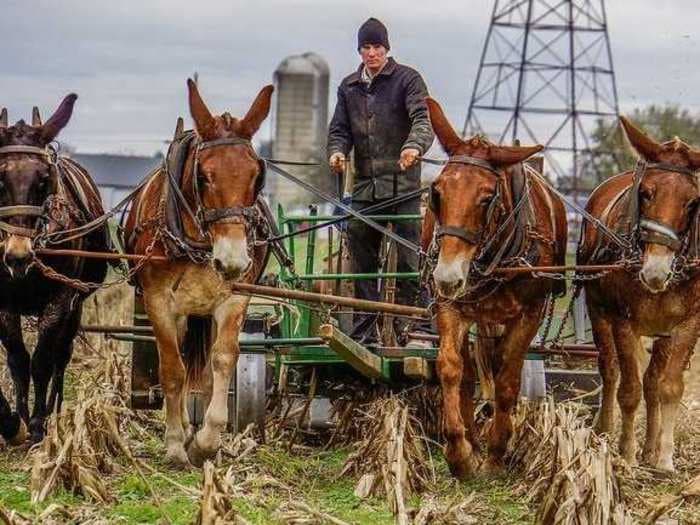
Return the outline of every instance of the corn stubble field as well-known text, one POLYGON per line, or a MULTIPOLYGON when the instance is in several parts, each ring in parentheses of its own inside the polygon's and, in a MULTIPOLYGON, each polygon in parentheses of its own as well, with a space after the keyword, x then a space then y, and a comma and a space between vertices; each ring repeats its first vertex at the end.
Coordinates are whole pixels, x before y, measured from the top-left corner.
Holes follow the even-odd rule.
MULTIPOLYGON (((690 372, 677 437, 677 474, 668 476, 642 466, 630 469, 619 461, 614 444, 590 431, 590 410, 581 403, 520 405, 506 473, 495 477, 481 475, 463 483, 451 479, 440 448, 438 394, 434 387, 419 388, 402 395, 365 395, 366 401, 346 400, 336 405, 339 427, 327 435, 297 432, 272 414, 267 423, 264 442, 259 430, 250 428, 238 436, 227 435, 217 459, 200 470, 175 470, 164 464, 162 413, 129 410, 130 345, 91 335, 79 339, 71 366, 63 413, 51 421, 46 440, 36 447, 9 448, 0 441, 0 522, 11 524, 42 523, 280 523, 303 524, 388 523, 414 524, 539 523, 700 523, 700 359, 697 354, 690 372)), ((85 303, 84 324, 130 324, 133 304, 131 287, 121 286, 102 290, 85 303)), ((11 393, 11 382, 2 362, 4 393, 11 393)), ((482 416, 483 431, 489 427, 482 416)))

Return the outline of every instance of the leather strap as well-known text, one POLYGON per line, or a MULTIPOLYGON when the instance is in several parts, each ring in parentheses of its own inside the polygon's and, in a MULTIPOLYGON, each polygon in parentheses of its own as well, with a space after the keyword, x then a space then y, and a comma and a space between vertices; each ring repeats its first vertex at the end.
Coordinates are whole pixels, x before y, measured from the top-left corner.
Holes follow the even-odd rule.
POLYGON ((45 156, 51 158, 55 157, 55 152, 47 148, 43 148, 34 146, 22 145, 7 145, 9 146, 0 147, 0 155, 7 154, 21 153, 26 154, 32 154, 45 156))
POLYGON ((42 216, 44 211, 43 207, 39 206, 27 205, 14 205, 10 206, 0 207, 0 217, 25 216, 42 216))
POLYGON ((4 221, 0 221, 0 231, 3 231, 11 235, 15 235, 32 238, 36 235, 37 232, 36 229, 32 229, 13 225, 4 221))
POLYGON ((461 227, 451 226, 438 226, 436 233, 438 239, 445 236, 449 236, 458 238, 470 244, 477 245, 480 241, 482 236, 481 233, 472 231, 461 227))
POLYGON ((229 219, 241 217, 242 218, 249 221, 255 218, 255 205, 248 207, 238 206, 223 208, 203 209, 201 214, 202 218, 202 223, 205 225, 215 222, 225 222, 229 219))
POLYGON ((448 164, 453 163, 476 166, 487 170, 500 177, 500 173, 496 167, 486 160, 473 157, 466 155, 456 155, 448 158, 447 161, 448 164))
POLYGON ((199 151, 210 148, 219 146, 228 145, 244 145, 253 146, 250 140, 238 137, 231 137, 229 138, 222 138, 209 141, 200 142, 197 146, 197 148, 199 151))

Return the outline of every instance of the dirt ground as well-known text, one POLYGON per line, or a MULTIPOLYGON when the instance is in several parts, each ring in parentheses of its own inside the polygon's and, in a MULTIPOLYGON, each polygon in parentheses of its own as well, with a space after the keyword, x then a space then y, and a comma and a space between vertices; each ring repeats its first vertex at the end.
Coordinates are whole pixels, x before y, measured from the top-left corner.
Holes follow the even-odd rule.
MULTIPOLYGON (((40 503, 32 503, 36 480, 32 473, 36 451, 0 446, 0 523, 194 523, 206 505, 204 495, 202 470, 174 470, 163 462, 162 417, 159 413, 143 413, 134 418, 124 416, 119 427, 135 458, 134 462, 118 452, 93 452, 97 455, 114 455, 113 471, 100 477, 108 496, 105 501, 95 502, 78 483, 62 485, 40 503)), ((353 445, 326 448, 318 444, 301 442, 291 450, 283 440, 270 440, 266 445, 229 436, 218 460, 217 483, 228 491, 223 499, 211 494, 211 507, 223 512, 227 509, 233 523, 394 523, 395 519, 385 498, 376 495, 365 498, 356 496, 357 477, 340 473, 354 450, 353 445)), ((449 474, 439 446, 435 444, 430 448, 435 479, 422 492, 410 495, 406 503, 416 511, 432 506, 444 513, 430 523, 531 523, 537 504, 527 499, 528 487, 517 470, 496 477, 478 476, 468 482, 456 482, 449 474)), ((700 350, 695 353, 689 373, 678 435, 678 472, 672 476, 662 475, 644 467, 621 470, 620 481, 624 501, 637 519, 665 499, 678 494, 683 484, 700 473, 700 350)), ((85 404, 85 374, 95 373, 95 362, 113 358, 120 367, 128 366, 129 344, 106 340, 103 336, 88 336, 86 344, 81 344, 71 368, 71 377, 67 391, 67 406, 85 404)), ((84 323, 131 323, 132 302, 130 289, 123 287, 101 291, 86 307, 84 323)), ((676 503, 662 518, 662 523, 700 523, 700 498, 676 503)), ((113 381, 122 389, 127 388, 128 370, 112 370, 97 376, 94 392, 100 391, 96 382, 113 381)), ((3 361, 0 365, 2 383, 6 396, 11 386, 3 361)))

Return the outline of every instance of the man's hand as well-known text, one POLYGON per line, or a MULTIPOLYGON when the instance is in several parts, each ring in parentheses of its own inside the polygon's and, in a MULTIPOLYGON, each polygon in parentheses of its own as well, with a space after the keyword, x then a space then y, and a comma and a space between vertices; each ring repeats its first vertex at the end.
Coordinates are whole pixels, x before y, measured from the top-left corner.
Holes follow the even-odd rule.
POLYGON ((401 151, 399 163, 400 168, 404 171, 409 168, 416 164, 420 155, 420 151, 415 148, 406 148, 401 151))
POLYGON ((346 159, 345 154, 338 152, 332 154, 329 158, 329 164, 331 169, 337 174, 343 174, 345 167, 346 159))

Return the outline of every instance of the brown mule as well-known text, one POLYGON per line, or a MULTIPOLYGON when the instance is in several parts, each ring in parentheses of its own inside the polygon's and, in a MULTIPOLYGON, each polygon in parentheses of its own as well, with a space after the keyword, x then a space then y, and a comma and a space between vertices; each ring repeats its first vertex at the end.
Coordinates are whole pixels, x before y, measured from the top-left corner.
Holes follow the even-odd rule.
POLYGON ((695 171, 700 168, 700 151, 693 149, 678 139, 661 144, 647 136, 626 118, 621 117, 622 126, 630 142, 643 161, 634 172, 628 171, 610 178, 595 189, 587 203, 587 210, 613 230, 623 234, 632 244, 631 255, 586 222, 578 252, 578 263, 583 264, 613 262, 622 257, 641 257, 641 271, 618 271, 586 283, 585 290, 595 341, 600 353, 599 368, 603 381, 603 399, 597 419, 597 431, 610 432, 613 426, 614 395, 617 382, 621 379, 617 393, 622 415, 621 453, 630 465, 636 463, 635 415, 643 390, 647 408, 646 441, 643 454, 644 460, 664 470, 673 470, 674 426, 684 387, 683 374, 698 338, 700 283, 697 272, 680 278, 673 269, 682 256, 698 257, 697 205, 700 196, 695 171), (638 355, 642 350, 640 336, 655 337, 650 363, 642 380, 638 355))
POLYGON ((422 248, 427 251, 431 244, 439 249, 437 263, 432 274, 437 294, 437 319, 440 341, 437 369, 442 388, 447 460, 454 475, 464 477, 473 473, 477 464, 472 450, 477 447, 474 425, 473 403, 474 375, 468 338, 469 328, 476 323, 481 334, 500 332, 493 354, 488 359, 495 373, 494 421, 488 439, 487 470, 500 470, 512 428, 511 414, 518 400, 523 360, 540 324, 548 297, 556 289, 552 281, 525 275, 514 276, 501 282, 485 275, 490 265, 518 264, 521 256, 533 264, 562 264, 565 256, 567 229, 564 207, 537 172, 526 170, 520 180, 525 186, 518 191, 516 178, 524 160, 541 150, 543 146, 519 147, 496 146, 477 136, 465 142, 455 133, 436 101, 427 99, 430 117, 436 135, 449 156, 449 161, 432 185, 431 205, 423 223, 422 248))
MULTIPOLYGON (((250 140, 268 114, 273 87, 268 85, 262 89, 244 118, 238 120, 227 113, 214 117, 201 98, 195 82, 188 80, 190 110, 195 126, 197 144, 189 150, 179 188, 193 215, 182 212, 182 224, 186 237, 211 246, 211 264, 196 264, 185 258, 145 265, 137 274, 138 283, 143 290, 144 303, 156 336, 159 355, 159 375, 165 399, 167 460, 184 466, 189 462, 198 466, 217 451, 228 417, 227 406, 229 383, 239 355, 238 338, 250 297, 233 294, 227 283, 232 281, 253 282, 257 277, 265 262, 266 246, 253 246, 250 241, 251 215, 264 174, 264 167, 250 144, 250 140), (181 352, 189 316, 212 316, 215 324, 213 342, 204 363, 197 363, 195 356, 187 355, 184 363, 181 352), (191 432, 186 408, 187 378, 195 375, 202 366, 205 413, 203 427, 193 436, 186 453, 185 446, 191 432)), ((130 240, 130 250, 136 253, 164 254, 167 250, 160 237, 164 225, 159 215, 162 191, 168 175, 161 169, 154 174, 135 200, 126 223, 125 238, 130 240)))

